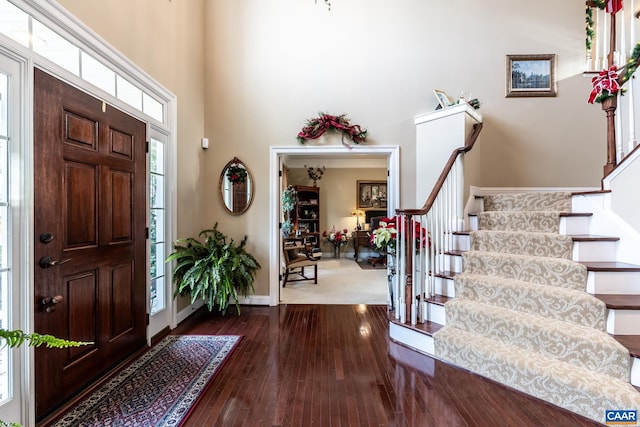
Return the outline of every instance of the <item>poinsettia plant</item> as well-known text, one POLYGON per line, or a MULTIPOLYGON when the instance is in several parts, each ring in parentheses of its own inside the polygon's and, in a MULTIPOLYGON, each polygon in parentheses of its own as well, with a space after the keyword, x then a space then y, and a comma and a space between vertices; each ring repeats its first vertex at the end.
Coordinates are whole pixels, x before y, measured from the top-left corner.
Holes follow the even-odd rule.
POLYGON ((384 252, 392 254, 395 254, 396 250, 397 230, 395 227, 395 217, 391 218, 384 218, 380 220, 378 229, 373 230, 372 235, 371 233, 370 244, 379 252, 384 252))
POLYGON ((322 235, 327 241, 331 243, 335 246, 342 246, 348 243, 350 236, 348 229, 336 230, 334 226, 330 231, 323 231, 322 235))
MULTIPOLYGON (((370 245, 379 252, 388 253, 393 255, 396 253, 397 239, 397 230, 396 226, 398 218, 399 217, 395 216, 390 218, 384 218, 380 219, 378 228, 373 231, 370 238, 370 245)), ((416 249, 420 247, 426 247, 427 243, 427 233, 425 228, 421 227, 419 222, 415 221, 416 249)), ((407 225, 406 229, 409 230, 408 224, 409 220, 407 219, 407 225)))

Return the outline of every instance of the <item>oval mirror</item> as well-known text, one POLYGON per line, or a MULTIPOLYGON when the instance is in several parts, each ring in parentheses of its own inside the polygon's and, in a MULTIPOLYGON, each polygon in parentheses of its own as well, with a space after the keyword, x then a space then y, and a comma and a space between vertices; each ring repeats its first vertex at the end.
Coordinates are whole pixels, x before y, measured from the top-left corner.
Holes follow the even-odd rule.
POLYGON ((251 204, 253 199, 253 182, 252 175, 243 162, 236 157, 226 164, 220 176, 219 185, 219 193, 224 206, 231 215, 240 215, 247 211, 251 204))

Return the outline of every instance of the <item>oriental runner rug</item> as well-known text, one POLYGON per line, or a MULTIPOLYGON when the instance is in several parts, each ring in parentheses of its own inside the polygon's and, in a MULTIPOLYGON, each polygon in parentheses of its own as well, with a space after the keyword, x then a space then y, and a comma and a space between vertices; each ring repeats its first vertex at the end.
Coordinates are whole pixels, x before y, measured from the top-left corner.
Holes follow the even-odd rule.
POLYGON ((168 336, 69 411, 53 425, 57 427, 78 426, 146 426, 150 427, 171 426, 179 426, 185 421, 191 410, 241 339, 241 336, 168 336))

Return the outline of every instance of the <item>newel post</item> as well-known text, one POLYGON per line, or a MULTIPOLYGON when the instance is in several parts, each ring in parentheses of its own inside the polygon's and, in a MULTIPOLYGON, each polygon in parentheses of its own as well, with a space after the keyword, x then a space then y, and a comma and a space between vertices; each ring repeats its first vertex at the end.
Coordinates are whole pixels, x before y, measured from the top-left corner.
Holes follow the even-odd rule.
POLYGON ((617 95, 614 95, 603 100, 602 107, 606 114, 607 126, 607 161, 604 167, 604 176, 606 176, 616 167, 616 146, 615 123, 615 113, 617 106, 617 95))
POLYGON ((414 303, 413 296, 413 281, 412 272, 414 248, 413 247, 413 239, 409 225, 412 217, 411 215, 403 215, 402 220, 403 233, 405 244, 405 269, 406 273, 405 284, 405 322, 411 322, 412 316, 412 308, 414 303))

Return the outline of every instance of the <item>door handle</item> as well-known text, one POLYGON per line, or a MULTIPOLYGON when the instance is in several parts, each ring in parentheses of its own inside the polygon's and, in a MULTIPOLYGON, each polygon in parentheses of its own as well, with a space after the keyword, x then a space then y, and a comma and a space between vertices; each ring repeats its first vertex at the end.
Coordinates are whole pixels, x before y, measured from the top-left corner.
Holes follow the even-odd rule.
POLYGON ((44 307, 45 312, 51 312, 56 310, 56 305, 62 301, 63 300, 63 296, 61 295, 57 295, 53 297, 46 297, 42 299, 42 303, 44 307))
POLYGON ((72 260, 70 259, 58 260, 54 260, 52 257, 48 256, 43 256, 39 261, 39 266, 44 269, 60 265, 68 262, 72 260))

